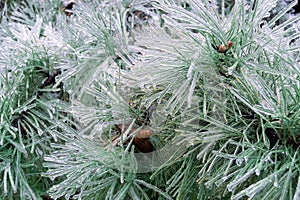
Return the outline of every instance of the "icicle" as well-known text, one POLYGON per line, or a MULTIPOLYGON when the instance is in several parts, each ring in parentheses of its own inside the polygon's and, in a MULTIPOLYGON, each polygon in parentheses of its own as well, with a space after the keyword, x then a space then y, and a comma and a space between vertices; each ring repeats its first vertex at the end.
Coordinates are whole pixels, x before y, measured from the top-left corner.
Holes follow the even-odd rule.
POLYGON ((271 154, 270 152, 267 156, 267 161, 268 161, 273 164, 274 164, 274 162, 271 158, 271 154))
POLYGON ((14 193, 18 192, 17 191, 16 185, 15 185, 13 180, 13 176, 11 172, 10 165, 9 168, 8 173, 10 182, 14 193))
POLYGON ((275 186, 273 187, 279 188, 278 177, 278 176, 279 175, 275 174, 275 180, 273 185, 275 186))
POLYGON ((196 52, 193 57, 189 68, 188 71, 187 76, 188 80, 192 79, 192 74, 194 70, 195 66, 195 61, 199 56, 199 52, 196 52))
POLYGON ((198 74, 195 74, 191 85, 189 90, 188 97, 188 106, 186 107, 190 108, 192 104, 192 99, 193 95, 197 80, 198 80, 198 74))
POLYGON ((4 191, 4 196, 6 196, 8 192, 7 189, 7 178, 8 170, 10 169, 10 165, 7 161, 5 168, 3 177, 4 191))

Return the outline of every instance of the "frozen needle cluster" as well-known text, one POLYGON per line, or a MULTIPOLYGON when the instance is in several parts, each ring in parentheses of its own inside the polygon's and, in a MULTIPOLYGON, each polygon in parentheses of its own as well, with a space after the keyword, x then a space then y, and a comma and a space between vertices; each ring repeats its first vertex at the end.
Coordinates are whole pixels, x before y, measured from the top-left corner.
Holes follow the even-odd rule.
POLYGON ((296 15, 298 1, 258 0, 254 1, 196 0, 105 0, 65 1, 55 0, 9 1, 0 2, 1 14, 0 45, 0 199, 111 199, 115 200, 128 199, 246 199, 300 199, 300 15, 296 15))

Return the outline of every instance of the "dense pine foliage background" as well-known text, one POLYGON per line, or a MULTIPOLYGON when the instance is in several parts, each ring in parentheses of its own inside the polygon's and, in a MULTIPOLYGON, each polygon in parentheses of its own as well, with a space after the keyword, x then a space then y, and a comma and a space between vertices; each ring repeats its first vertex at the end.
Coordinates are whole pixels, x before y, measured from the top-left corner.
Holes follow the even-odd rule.
POLYGON ((146 199, 192 199, 263 199, 300 200, 300 18, 298 1, 252 0, 76 0, 2 0, 0 4, 1 12, 0 47, 0 199, 93 199, 97 200, 146 199))

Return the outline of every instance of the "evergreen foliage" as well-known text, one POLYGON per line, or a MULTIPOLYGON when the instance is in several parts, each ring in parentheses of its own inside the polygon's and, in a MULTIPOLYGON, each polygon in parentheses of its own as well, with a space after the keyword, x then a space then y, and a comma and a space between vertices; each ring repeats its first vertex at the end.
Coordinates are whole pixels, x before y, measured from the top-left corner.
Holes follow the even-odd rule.
POLYGON ((292 13, 299 1, 247 0, 226 1, 222 0, 142 0, 98 0, 70 1, 50 0, 12 1, 6 0, 1 5, 0 62, 0 199, 117 199, 247 199, 300 199, 300 16, 292 13))

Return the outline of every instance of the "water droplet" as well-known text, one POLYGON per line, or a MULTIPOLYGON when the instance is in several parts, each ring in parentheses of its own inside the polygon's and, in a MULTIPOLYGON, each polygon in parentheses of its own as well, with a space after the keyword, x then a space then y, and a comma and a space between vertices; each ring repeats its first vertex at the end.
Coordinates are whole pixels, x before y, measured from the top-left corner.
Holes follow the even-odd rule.
POLYGON ((255 172, 258 177, 260 174, 260 170, 258 168, 254 170, 256 171, 255 172))
POLYGON ((237 166, 241 166, 243 162, 243 159, 236 159, 236 162, 237 166))
POLYGON ((43 133, 43 131, 41 129, 38 129, 37 131, 40 137, 43 133))
POLYGON ((204 184, 207 189, 210 189, 211 188, 211 184, 210 183, 206 183, 204 184))
POLYGON ((226 176, 222 177, 222 181, 225 182, 228 178, 229 177, 226 176))
POLYGON ((230 183, 229 185, 228 183, 227 188, 229 192, 232 192, 234 188, 233 187, 230 183))
POLYGON ((221 181, 217 181, 216 183, 215 181, 215 185, 218 187, 223 183, 221 181))

